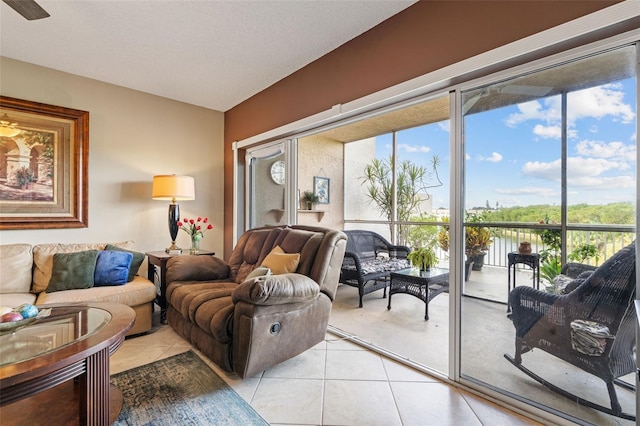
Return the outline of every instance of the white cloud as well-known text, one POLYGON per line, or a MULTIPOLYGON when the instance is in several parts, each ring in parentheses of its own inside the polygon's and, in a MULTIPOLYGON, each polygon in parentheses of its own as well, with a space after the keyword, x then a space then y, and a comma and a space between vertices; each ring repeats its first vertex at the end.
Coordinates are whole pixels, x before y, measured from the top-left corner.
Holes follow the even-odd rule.
POLYGON ((527 176, 543 179, 543 180, 558 181, 560 180, 560 171, 561 163, 559 159, 552 162, 537 162, 539 161, 525 163, 522 169, 523 174, 527 176))
POLYGON ((496 152, 492 152, 491 156, 488 157, 478 156, 479 161, 486 161, 496 163, 500 162, 503 160, 503 156, 500 154, 496 152))
MULTIPOLYGON (((635 117, 632 106, 624 101, 624 93, 618 84, 608 84, 568 93, 567 121, 570 127, 574 125, 577 120, 588 117, 600 119, 606 116, 612 116, 614 120, 627 124, 632 123, 635 117)), ((541 101, 533 101, 517 104, 518 112, 510 114, 505 121, 508 127, 514 127, 518 124, 530 120, 540 120, 550 125, 559 125, 561 117, 561 95, 546 98, 541 101)))
POLYGON ((624 93, 620 90, 621 86, 616 84, 608 84, 568 93, 568 118, 570 122, 586 117, 601 118, 610 115, 626 124, 630 123, 635 119, 635 114, 630 104, 623 103, 624 93))
MULTIPOLYGON (((606 173, 613 170, 616 171, 628 170, 630 167, 628 163, 599 158, 570 157, 567 161, 567 167, 568 185, 574 187, 598 189, 628 187, 634 184, 635 180, 632 176, 625 175, 611 176, 602 176, 606 173)), ((551 162, 527 162, 522 169, 522 173, 527 176, 534 178, 556 182, 560 182, 561 162, 559 159, 551 162)))
POLYGON ((437 123, 438 127, 442 130, 448 133, 450 132, 450 120, 447 120, 437 123))
MULTIPOLYGON (((630 168, 628 163, 616 161, 612 161, 602 158, 593 158, 571 157, 567 159, 567 174, 568 178, 573 179, 585 176, 599 176, 610 170, 625 170, 630 168)), ((548 163, 537 161, 528 161, 522 168, 522 173, 528 176, 551 180, 555 181, 560 179, 560 170, 561 164, 559 159, 548 163)))
POLYGON ((517 105, 519 112, 510 114, 506 121, 507 126, 514 127, 518 124, 524 122, 528 120, 537 119, 546 121, 550 121, 551 117, 547 116, 548 112, 543 111, 542 104, 538 101, 531 101, 523 103, 517 105))
POLYGON ((576 145, 576 150, 579 155, 584 156, 609 159, 617 159, 615 160, 634 162, 636 159, 636 146, 626 145, 621 142, 611 142, 607 143, 602 141, 587 140, 583 140, 576 145))
POLYGON ((559 193, 558 189, 549 188, 541 187, 524 187, 520 188, 514 188, 500 189, 496 189, 496 192, 501 194, 508 195, 530 195, 542 197, 557 197, 559 193))
POLYGON ((579 188, 583 190, 607 190, 625 188, 635 188, 635 178, 631 176, 619 175, 621 176, 613 176, 609 177, 601 176, 594 177, 592 176, 586 176, 571 178, 568 179, 568 186, 575 188, 579 188))
POLYGON ((554 138, 559 139, 561 136, 561 126, 545 126, 538 124, 533 128, 533 133, 536 135, 546 139, 549 138, 554 138))
POLYGON ((409 153, 417 153, 415 152, 427 153, 432 149, 426 146, 416 145, 403 144, 399 144, 397 146, 398 150, 402 149, 409 153))
MULTIPOLYGON (((544 126, 539 124, 534 126, 533 133, 536 135, 545 139, 553 138, 554 139, 561 139, 561 127, 556 125, 548 126, 544 126)), ((567 136, 570 138, 577 138, 577 131, 571 128, 567 128, 567 136)))

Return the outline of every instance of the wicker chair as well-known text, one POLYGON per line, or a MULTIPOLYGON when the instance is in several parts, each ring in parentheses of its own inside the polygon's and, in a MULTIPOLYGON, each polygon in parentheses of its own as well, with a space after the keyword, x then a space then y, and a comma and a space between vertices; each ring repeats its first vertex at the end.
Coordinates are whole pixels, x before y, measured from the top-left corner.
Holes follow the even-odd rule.
POLYGON ((383 298, 386 297, 386 288, 389 284, 390 273, 395 270, 406 268, 410 266, 407 258, 410 248, 400 245, 393 245, 383 237, 375 232, 363 230, 344 230, 348 238, 346 251, 343 262, 339 282, 350 286, 357 287, 359 292, 359 308, 363 307, 363 296, 379 289, 384 289, 383 298))
POLYGON ((636 316, 634 303, 636 291, 635 242, 621 250, 596 269, 572 291, 565 295, 550 294, 524 286, 517 287, 508 295, 512 311, 510 317, 516 329, 515 346, 515 357, 504 354, 508 360, 522 371, 549 388, 579 403, 606 413, 635 421, 635 416, 623 413, 616 392, 614 383, 633 390, 633 386, 616 379, 636 371, 635 351, 636 343, 636 316), (612 408, 602 406, 574 395, 548 382, 522 366, 522 354, 538 348, 600 378, 606 383, 612 408), (585 323, 591 333, 586 333, 586 340, 591 346, 585 347, 583 330, 585 323))

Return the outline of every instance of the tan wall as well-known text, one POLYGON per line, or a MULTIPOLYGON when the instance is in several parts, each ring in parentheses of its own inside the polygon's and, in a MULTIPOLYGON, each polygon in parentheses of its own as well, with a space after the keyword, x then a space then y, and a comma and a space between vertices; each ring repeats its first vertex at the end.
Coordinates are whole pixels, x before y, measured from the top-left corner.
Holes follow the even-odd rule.
MULTIPOLYGON (((180 202, 182 216, 208 216, 216 229, 206 233, 200 247, 222 254, 223 206, 223 113, 64 73, 0 56, 0 93, 5 96, 90 111, 89 160, 89 227, 78 229, 7 230, 0 233, 0 243, 99 242, 135 240, 137 249, 143 251, 162 250, 170 244, 167 220, 169 202, 151 200, 151 184, 153 175, 174 173, 194 176, 196 184, 196 200, 180 202)), ((188 235, 181 230, 178 235, 178 245, 189 248, 188 235)))
MULTIPOLYGON (((233 164, 232 143, 331 108, 430 72, 588 14, 614 4, 619 1, 421 1, 245 101, 225 113, 225 174, 232 176, 233 164)), ((232 185, 229 179, 225 185, 225 248, 230 251, 232 238, 232 185)))
POLYGON ((319 223, 318 221, 319 215, 314 213, 306 213, 302 211, 298 213, 298 224, 320 226, 336 229, 343 229, 344 194, 343 165, 344 159, 343 144, 331 139, 311 136, 298 140, 298 185, 301 195, 306 190, 313 190, 314 176, 328 177, 330 185, 329 204, 316 204, 315 209, 325 212, 319 223))

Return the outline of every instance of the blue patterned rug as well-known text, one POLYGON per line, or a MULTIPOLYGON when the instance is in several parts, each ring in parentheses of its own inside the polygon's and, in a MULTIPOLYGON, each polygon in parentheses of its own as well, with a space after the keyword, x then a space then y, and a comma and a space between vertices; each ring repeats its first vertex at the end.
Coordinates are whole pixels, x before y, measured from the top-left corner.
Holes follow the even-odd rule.
POLYGON ((124 402, 122 410, 115 425, 143 425, 148 426, 173 425, 269 425, 263 418, 192 351, 184 353, 125 371, 111 376, 111 383, 119 387, 123 394, 124 402))

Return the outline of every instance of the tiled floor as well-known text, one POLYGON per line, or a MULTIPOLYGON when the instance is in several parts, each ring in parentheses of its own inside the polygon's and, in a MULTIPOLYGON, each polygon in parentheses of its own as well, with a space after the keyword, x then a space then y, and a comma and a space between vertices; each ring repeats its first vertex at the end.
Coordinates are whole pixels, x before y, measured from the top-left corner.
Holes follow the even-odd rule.
MULTIPOLYGON (((234 374, 225 373, 203 356, 204 360, 264 418, 272 425, 513 425, 528 425, 537 423, 430 377, 328 333, 326 340, 310 350, 255 377, 243 380, 234 374)), ((127 339, 122 346, 111 358, 111 370, 112 374, 190 350, 191 346, 172 331, 169 326, 158 326, 149 334, 127 339)))

